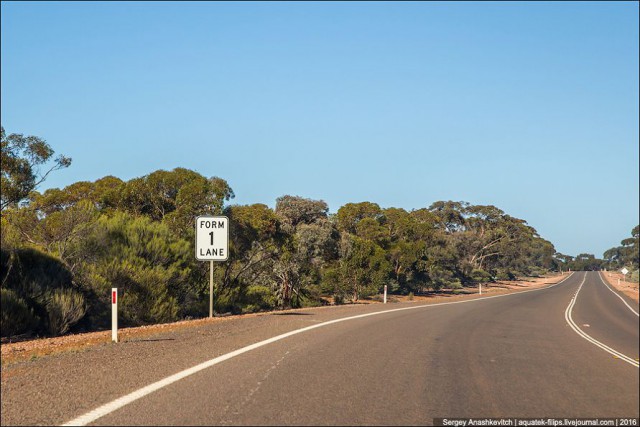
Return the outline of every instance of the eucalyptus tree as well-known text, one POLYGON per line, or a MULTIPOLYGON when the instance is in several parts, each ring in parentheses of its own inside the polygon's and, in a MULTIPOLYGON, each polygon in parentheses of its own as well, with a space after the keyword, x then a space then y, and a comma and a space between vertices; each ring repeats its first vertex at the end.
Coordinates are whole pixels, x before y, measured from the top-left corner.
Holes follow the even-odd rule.
POLYGON ((386 258, 384 250, 374 242, 349 234, 342 234, 340 244, 340 256, 338 264, 336 279, 342 283, 337 287, 340 291, 351 295, 353 301, 357 301, 361 298, 369 296, 381 291, 384 284, 388 283, 391 267, 390 263, 386 258))
MULTIPOLYGON (((216 264, 214 273, 219 299, 213 301, 222 309, 230 309, 234 311, 241 311, 248 292, 255 296, 265 295, 268 290, 269 276, 272 272, 274 259, 278 256, 282 240, 278 219, 273 210, 263 204, 253 204, 251 205, 230 205, 225 208, 223 213, 228 216, 231 224, 229 232, 229 260, 224 263, 216 264)), ((206 281, 202 279, 203 291, 207 290, 206 281)), ((204 263, 200 263, 202 273, 205 273, 204 263)), ((254 305, 259 306, 263 303, 254 301, 254 305)), ((202 274, 202 278, 207 276, 202 274)))
POLYGON ((337 258, 337 233, 327 216, 328 206, 324 201, 308 199, 296 196, 285 195, 277 199, 275 212, 278 217, 283 233, 283 239, 278 256, 274 259, 273 272, 271 276, 271 285, 275 293, 279 307, 293 307, 302 305, 304 297, 308 296, 310 286, 320 281, 321 276, 320 272, 327 262, 337 258))
POLYGON ((335 216, 336 224, 339 231, 354 234, 358 232, 357 227, 359 222, 365 219, 375 220, 380 223, 383 216, 382 210, 378 204, 369 202, 362 202, 358 203, 348 203, 341 207, 340 207, 335 216))
POLYGON ((71 163, 71 158, 61 155, 53 159, 53 165, 43 171, 39 169, 52 159, 54 151, 46 141, 36 136, 26 136, 14 133, 6 135, 4 128, 0 127, 1 131, 0 144, 0 168, 1 172, 0 183, 0 210, 4 211, 7 207, 16 206, 23 200, 40 184, 44 181, 51 172, 68 167, 71 163))
POLYGON ((130 180, 119 189, 117 208, 138 215, 145 215, 153 220, 166 222, 175 233, 193 233, 193 220, 196 216, 209 214, 214 215, 221 215, 225 202, 235 197, 234 192, 225 180, 215 177, 208 179, 196 172, 183 168, 176 168, 171 171, 158 170, 148 175, 130 180))
POLYGON ((640 247, 639 243, 640 239, 640 226, 635 226, 631 231, 631 237, 622 240, 621 245, 610 249, 604 253, 603 257, 610 269, 626 267, 637 270, 640 263, 639 259, 640 255, 640 247))

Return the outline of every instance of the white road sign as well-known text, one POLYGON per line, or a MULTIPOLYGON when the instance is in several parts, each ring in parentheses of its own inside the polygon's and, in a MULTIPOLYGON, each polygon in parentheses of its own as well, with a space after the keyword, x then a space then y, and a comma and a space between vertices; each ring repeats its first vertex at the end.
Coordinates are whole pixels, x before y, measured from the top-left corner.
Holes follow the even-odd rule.
POLYGON ((229 219, 225 216, 200 216, 196 218, 196 259, 202 261, 226 261, 228 258, 229 219))
POLYGON ((621 270, 621 271, 623 275, 626 275, 629 271, 626 267, 621 270))

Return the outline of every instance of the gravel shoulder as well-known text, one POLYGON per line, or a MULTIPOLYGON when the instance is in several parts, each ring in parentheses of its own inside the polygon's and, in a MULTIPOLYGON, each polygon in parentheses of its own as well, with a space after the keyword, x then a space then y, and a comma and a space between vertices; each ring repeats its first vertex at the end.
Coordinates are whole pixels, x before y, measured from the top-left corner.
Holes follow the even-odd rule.
POLYGON ((621 292, 633 299, 637 305, 639 302, 639 283, 630 282, 627 277, 625 280, 624 274, 617 272, 602 271, 604 272, 600 272, 601 277, 609 284, 616 289, 621 292))

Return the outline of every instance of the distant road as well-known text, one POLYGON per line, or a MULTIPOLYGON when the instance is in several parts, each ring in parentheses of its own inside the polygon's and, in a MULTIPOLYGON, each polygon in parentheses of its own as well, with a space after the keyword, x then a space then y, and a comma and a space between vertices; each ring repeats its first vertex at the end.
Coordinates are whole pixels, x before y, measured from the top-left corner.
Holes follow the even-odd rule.
MULTIPOLYGON (((17 414, 19 402, 3 398, 3 423, 61 423, 71 421, 89 421, 95 425, 135 424, 154 425, 301 425, 431 425, 434 418, 469 417, 639 417, 638 316, 600 280, 597 272, 577 272, 560 284, 539 290, 445 305, 394 304, 330 309, 256 317, 144 341, 105 346, 91 352, 57 357, 41 365, 33 363, 34 372, 14 375, 26 382, 36 374, 53 381, 67 373, 67 383, 50 392, 49 398, 61 402, 56 412, 15 384, 14 391, 34 400, 34 406, 25 406, 21 416, 17 414), (237 355, 156 390, 136 400, 131 397, 123 407, 115 400, 150 384, 163 381, 166 377, 262 340, 301 328, 315 326, 309 330, 288 336, 237 355), (75 418, 111 402, 92 417, 75 418), (317 327, 325 322, 348 317, 356 318, 317 327)), ((637 313, 637 304, 622 296, 637 313)))

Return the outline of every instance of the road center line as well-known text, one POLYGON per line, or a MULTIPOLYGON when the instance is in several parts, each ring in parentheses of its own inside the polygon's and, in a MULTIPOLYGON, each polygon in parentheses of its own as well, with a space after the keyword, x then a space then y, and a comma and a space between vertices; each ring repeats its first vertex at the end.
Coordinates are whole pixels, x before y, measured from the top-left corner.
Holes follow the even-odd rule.
POLYGON ((579 293, 586 280, 587 273, 586 272, 581 283, 565 311, 565 318, 570 327, 581 337, 611 354, 620 359, 638 368, 640 364, 636 361, 593 338, 581 330, 573 320, 571 316, 572 310, 576 302, 579 293))
POLYGON ((153 383, 128 394, 101 406, 62 425, 64 426, 84 426, 121 408, 147 395, 198 372, 242 354, 294 335, 333 324, 388 313, 408 310, 423 309, 438 306, 476 302, 482 300, 518 295, 524 293, 550 289, 562 283, 572 276, 573 271, 569 276, 557 283, 549 286, 506 294, 490 296, 468 300, 439 303, 393 309, 347 317, 324 322, 288 332, 241 348, 209 360, 153 383))
POLYGON ((602 272, 598 272, 600 273, 598 275, 601 281, 605 286, 606 287, 624 303, 636 316, 640 316, 638 312, 637 312, 623 299, 621 295, 620 295, 611 288, 605 281, 602 277, 602 272))

